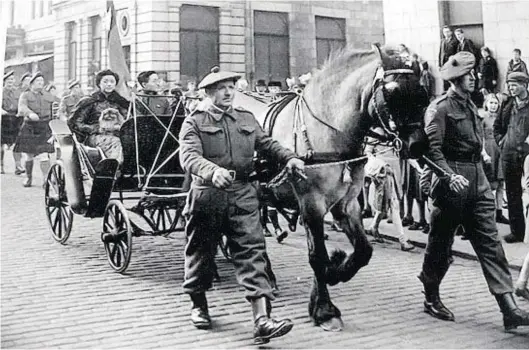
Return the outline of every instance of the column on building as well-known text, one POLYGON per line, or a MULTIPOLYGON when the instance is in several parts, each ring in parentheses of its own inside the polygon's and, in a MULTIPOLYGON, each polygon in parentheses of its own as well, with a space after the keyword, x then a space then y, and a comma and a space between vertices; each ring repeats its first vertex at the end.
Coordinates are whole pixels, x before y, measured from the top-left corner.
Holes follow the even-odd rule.
POLYGON ((290 38, 290 75, 296 77, 311 71, 316 67, 316 50, 315 27, 315 18, 310 4, 306 2, 292 2, 292 10, 290 14, 290 26, 289 30, 290 38))
POLYGON ((77 77, 80 81, 84 87, 88 82, 88 60, 91 54, 91 45, 92 41, 91 36, 91 24, 89 18, 84 18, 78 22, 80 33, 80 42, 78 62, 79 62, 77 69, 77 77))
POLYGON ((180 83, 180 38, 179 34, 180 30, 180 8, 170 2, 169 4, 168 29, 168 35, 169 60, 167 68, 167 81, 171 84, 176 83, 180 83))
POLYGON ((61 90, 65 91, 68 78, 68 70, 67 49, 68 45, 67 41, 68 35, 67 30, 67 24, 63 22, 58 21, 55 25, 56 38, 54 42, 54 78, 55 82, 61 90))
POLYGON ((245 64, 245 36, 246 32, 245 27, 245 11, 243 2, 235 2, 231 3, 227 3, 227 8, 220 8, 219 19, 219 61, 221 69, 232 71, 244 74, 246 69, 245 64))

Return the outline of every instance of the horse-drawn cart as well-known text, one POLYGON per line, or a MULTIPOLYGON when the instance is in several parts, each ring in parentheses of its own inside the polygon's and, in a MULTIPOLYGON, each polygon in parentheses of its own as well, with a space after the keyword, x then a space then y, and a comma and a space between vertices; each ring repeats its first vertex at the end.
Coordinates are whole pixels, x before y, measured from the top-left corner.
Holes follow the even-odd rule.
POLYGON ((176 230, 187 195, 183 188, 185 175, 178 161, 178 136, 184 117, 175 115, 157 116, 153 114, 147 115, 136 115, 135 103, 131 103, 128 117, 120 129, 120 138, 123 151, 123 164, 114 159, 107 159, 99 148, 91 148, 81 144, 63 121, 55 120, 50 123, 54 137, 61 149, 61 159, 50 168, 45 184, 45 207, 53 238, 63 245, 69 238, 75 214, 90 218, 103 217, 101 237, 110 266, 118 272, 124 272, 130 263, 133 237, 147 234, 154 235, 168 235, 176 230), (141 229, 138 220, 146 222, 150 229, 141 229), (126 207, 124 203, 132 203, 136 205, 126 207))

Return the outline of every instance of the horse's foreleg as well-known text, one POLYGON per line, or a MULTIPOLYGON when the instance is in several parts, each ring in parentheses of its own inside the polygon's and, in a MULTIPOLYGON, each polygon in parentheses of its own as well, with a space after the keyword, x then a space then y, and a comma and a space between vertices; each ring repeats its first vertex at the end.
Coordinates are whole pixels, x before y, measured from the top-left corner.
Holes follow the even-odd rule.
POLYGON ((342 259, 338 259, 341 263, 337 268, 340 282, 348 282, 360 269, 368 264, 372 256, 373 248, 366 235, 362 223, 362 218, 361 209, 357 200, 354 198, 346 202, 337 204, 331 211, 335 218, 339 220, 343 229, 354 248, 354 252, 350 254, 342 259))
POLYGON ((331 301, 327 286, 330 275, 335 275, 330 270, 330 263, 324 240, 324 227, 323 222, 324 210, 318 210, 315 208, 307 208, 304 212, 305 224, 309 254, 309 262, 314 272, 314 277, 309 304, 309 314, 315 324, 328 331, 340 331, 343 327, 340 311, 331 301))

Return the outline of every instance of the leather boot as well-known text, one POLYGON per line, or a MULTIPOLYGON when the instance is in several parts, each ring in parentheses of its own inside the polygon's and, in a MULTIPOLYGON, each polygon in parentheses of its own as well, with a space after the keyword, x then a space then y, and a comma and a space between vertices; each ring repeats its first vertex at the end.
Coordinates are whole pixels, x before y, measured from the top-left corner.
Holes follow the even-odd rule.
POLYGON ((280 337, 287 334, 293 327, 293 324, 291 320, 287 319, 277 321, 271 318, 270 319, 271 304, 265 296, 251 301, 254 318, 254 344, 259 345, 268 343, 273 338, 280 337))
POLYGON ((32 160, 28 160, 30 161, 26 161, 25 164, 26 174, 27 178, 23 185, 25 187, 31 187, 32 185, 32 174, 34 161, 32 160))
POLYGON ((512 293, 504 293, 506 294, 496 295, 495 296, 503 316, 504 327, 506 331, 514 329, 520 326, 529 326, 529 313, 526 312, 518 308, 516 304, 512 293))
POLYGON ((439 285, 432 283, 427 283, 422 273, 418 277, 424 285, 424 292, 425 296, 424 307, 424 311, 434 317, 442 320, 451 321, 455 321, 455 317, 453 313, 443 304, 440 298, 439 291, 439 285))
POLYGON ((205 293, 194 293, 190 295, 192 303, 191 317, 191 321, 194 326, 199 329, 207 329, 211 328, 211 321, 208 310, 208 306, 206 297, 205 293))

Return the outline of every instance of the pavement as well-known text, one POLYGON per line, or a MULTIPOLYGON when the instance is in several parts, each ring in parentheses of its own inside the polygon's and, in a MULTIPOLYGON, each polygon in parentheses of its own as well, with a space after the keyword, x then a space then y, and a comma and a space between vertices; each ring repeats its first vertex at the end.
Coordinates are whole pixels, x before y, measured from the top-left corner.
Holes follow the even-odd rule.
MULTIPOLYGON (((243 299, 244 291, 236 283, 232 265, 219 254, 217 260, 221 280, 208 293, 213 329, 209 331, 196 330, 189 322, 190 304, 186 295, 182 293, 184 235, 178 231, 167 238, 146 236, 134 238, 132 260, 126 274, 115 273, 108 265, 100 237, 101 219, 91 219, 75 216, 72 233, 66 245, 57 244, 51 237, 43 206, 43 191, 40 187, 22 188, 22 178, 12 174, 12 167, 9 163, 5 166, 8 173, 1 176, 1 256, 1 347, 22 349, 49 348, 81 349, 88 348, 122 349, 179 348, 252 348, 251 306, 243 299)), ((303 231, 299 228, 281 244, 269 237, 267 246, 281 292, 274 304, 274 317, 290 317, 296 323, 291 333, 260 348, 411 348, 422 349, 445 348, 509 348, 528 349, 529 327, 519 328, 514 334, 504 332, 501 315, 493 297, 489 293, 478 263, 467 259, 456 258, 441 287, 444 303, 456 314, 456 322, 447 322, 434 319, 422 311, 421 285, 416 276, 421 269, 423 249, 403 253, 395 242, 375 243, 372 261, 350 281, 328 288, 333 301, 341 310, 346 329, 338 333, 327 333, 312 324, 307 311, 309 293, 312 282, 312 271, 308 263, 306 242, 303 231)), ((343 233, 329 231, 328 250, 340 248, 350 252, 352 248, 343 233)), ((529 311, 529 302, 517 299, 522 308, 529 311)), ((384 222, 382 232, 390 230, 384 222)), ((513 277, 517 278, 517 271, 513 268, 513 277)), ((129 207, 136 203, 125 203, 129 207)))

